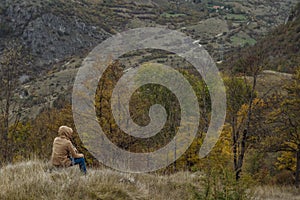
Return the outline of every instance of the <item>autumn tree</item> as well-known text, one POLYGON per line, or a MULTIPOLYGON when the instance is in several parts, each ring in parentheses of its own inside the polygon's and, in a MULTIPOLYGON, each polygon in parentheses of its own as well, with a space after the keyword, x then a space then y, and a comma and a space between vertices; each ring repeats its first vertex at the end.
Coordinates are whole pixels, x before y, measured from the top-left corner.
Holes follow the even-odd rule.
MULTIPOLYGON (((151 106, 157 104, 161 105, 165 108, 167 115, 167 120, 160 132, 154 136, 147 138, 138 138, 124 133, 117 124, 112 114, 111 105, 111 98, 113 90, 123 73, 124 67, 118 61, 109 66, 99 81, 98 87, 95 98, 97 116, 100 124, 107 137, 120 148, 136 153, 143 152, 153 152, 166 145, 172 140, 176 133, 180 124, 180 105, 177 98, 174 93, 164 86, 157 84, 147 84, 140 87, 132 94, 129 105, 130 118, 137 124, 141 126, 146 126, 150 123, 149 110, 151 106)), ((201 145, 203 133, 207 130, 209 124, 210 100, 208 89, 203 80, 202 80, 185 70, 179 70, 179 71, 187 81, 188 80, 198 98, 198 100, 201 114, 199 130, 197 137, 190 148, 179 158, 176 154, 177 150, 174 146, 173 156, 179 160, 168 167, 165 172, 175 171, 185 169, 195 169, 199 161, 198 154, 201 145)), ((142 76, 147 76, 149 68, 146 68, 135 78, 144 80, 142 76)), ((157 71, 158 75, 163 77, 167 77, 166 73, 161 71, 157 71)), ((127 91, 121 91, 119 95, 122 97, 122 92, 129 92, 127 91)), ((114 106, 118 106, 118 102, 114 102, 114 106)), ((153 72, 153 68, 149 71, 153 72)), ((130 73, 130 68, 127 72, 130 73)))
POLYGON ((300 69, 299 67, 292 79, 292 83, 288 84, 285 88, 287 95, 281 98, 281 102, 279 104, 271 114, 269 119, 272 123, 273 130, 266 138, 265 145, 267 146, 267 150, 273 152, 283 152, 285 156, 286 154, 293 155, 295 159, 294 166, 295 164, 295 184, 298 188, 300 184, 300 69))
POLYGON ((239 116, 239 112, 242 107, 242 105, 246 104, 249 97, 250 91, 250 87, 245 83, 243 79, 235 77, 230 77, 225 79, 225 83, 227 91, 227 120, 230 125, 229 130, 230 128, 232 143, 232 148, 233 158, 234 170, 236 173, 236 179, 240 178, 239 177, 239 174, 242 166, 241 157, 238 156, 241 155, 242 151, 241 144, 243 132, 242 129, 242 124, 243 119, 239 116))
POLYGON ((250 135, 252 135, 256 132, 256 128, 253 125, 255 120, 253 116, 254 111, 259 102, 259 100, 255 102, 256 96, 256 92, 257 80, 258 76, 262 70, 263 66, 261 62, 263 54, 260 50, 256 52, 248 52, 249 56, 245 58, 239 60, 235 65, 243 71, 244 83, 240 80, 236 78, 232 77, 227 81, 227 103, 228 109, 227 113, 228 117, 228 121, 231 125, 232 137, 232 141, 233 161, 236 180, 239 180, 242 169, 250 135))

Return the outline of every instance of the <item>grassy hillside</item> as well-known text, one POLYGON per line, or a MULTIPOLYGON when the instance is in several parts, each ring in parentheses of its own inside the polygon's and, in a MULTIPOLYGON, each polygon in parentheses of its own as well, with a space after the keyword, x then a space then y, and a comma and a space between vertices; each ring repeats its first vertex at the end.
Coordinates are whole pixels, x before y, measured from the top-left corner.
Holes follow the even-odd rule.
POLYGON ((44 171, 46 167, 44 163, 33 161, 32 161, 11 166, 7 166, 1 169, 0 199, 121 199, 162 199, 197 199, 197 195, 201 192, 201 174, 193 174, 186 172, 178 173, 171 176, 164 176, 144 174, 138 174, 132 175, 106 169, 98 170, 89 170, 87 176, 82 176, 76 166, 68 169, 50 173, 44 171))
MULTIPOLYGON (((180 172, 172 175, 142 174, 127 174, 107 169, 90 170, 87 176, 82 176, 76 166, 68 169, 52 172, 45 171, 47 165, 42 162, 36 161, 30 161, 6 166, 0 169, 1 174, 0 185, 0 199, 62 199, 97 199, 101 200, 118 199, 137 199, 141 200, 145 199, 162 200, 170 199, 174 200, 178 199, 182 200, 189 199, 237 199, 229 196, 231 191, 229 189, 227 198, 219 196, 213 196, 213 191, 207 192, 207 184, 204 174, 198 173, 180 172)), ((295 200, 300 198, 300 192, 290 187, 282 187, 280 188, 268 186, 266 187, 260 187, 254 190, 249 187, 247 191, 249 199, 251 195, 255 199, 286 199, 295 200)), ((222 185, 216 187, 212 187, 220 196, 222 185)))

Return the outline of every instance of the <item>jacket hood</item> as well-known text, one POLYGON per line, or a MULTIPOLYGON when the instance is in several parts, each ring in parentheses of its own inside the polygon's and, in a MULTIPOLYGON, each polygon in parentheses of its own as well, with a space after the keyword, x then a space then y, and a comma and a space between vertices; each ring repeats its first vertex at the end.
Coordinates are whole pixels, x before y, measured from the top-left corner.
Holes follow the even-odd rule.
POLYGON ((61 137, 63 136, 69 139, 71 139, 73 132, 72 128, 65 126, 61 126, 58 131, 58 135, 61 137))

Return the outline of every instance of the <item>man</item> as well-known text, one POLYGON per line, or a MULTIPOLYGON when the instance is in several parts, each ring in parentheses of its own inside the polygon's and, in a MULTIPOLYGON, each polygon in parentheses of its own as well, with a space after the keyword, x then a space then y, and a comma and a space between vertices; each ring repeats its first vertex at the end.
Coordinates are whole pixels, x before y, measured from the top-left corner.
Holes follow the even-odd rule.
POLYGON ((81 171, 85 174, 86 174, 86 166, 84 156, 83 154, 77 152, 77 150, 73 145, 71 141, 72 135, 73 137, 73 132, 72 128, 65 126, 61 126, 58 131, 58 137, 55 138, 53 144, 51 160, 52 165, 58 167, 69 167, 75 165, 79 165, 81 171))

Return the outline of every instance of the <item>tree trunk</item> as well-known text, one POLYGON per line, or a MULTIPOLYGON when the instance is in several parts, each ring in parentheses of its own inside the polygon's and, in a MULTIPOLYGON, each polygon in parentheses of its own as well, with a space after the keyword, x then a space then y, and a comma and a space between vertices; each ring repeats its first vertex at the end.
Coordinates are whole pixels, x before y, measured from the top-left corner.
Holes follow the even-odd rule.
POLYGON ((248 111, 247 110, 246 126, 243 131, 241 141, 240 147, 240 151, 237 159, 237 166, 235 169, 236 180, 237 182, 240 178, 240 173, 242 172, 242 168, 244 159, 244 157, 246 150, 246 146, 248 134, 250 127, 251 120, 252 114, 253 104, 254 96, 257 80, 257 72, 259 71, 256 71, 253 76, 253 80, 252 89, 250 95, 248 111))
POLYGON ((300 176, 300 150, 298 146, 298 150, 296 154, 296 167, 295 180, 295 184, 296 188, 299 188, 300 182, 299 177, 300 179, 299 174, 300 176))
POLYGON ((235 127, 236 121, 235 122, 235 117, 233 117, 232 120, 232 135, 233 147, 232 151, 233 151, 234 170, 235 172, 238 170, 238 166, 237 157, 238 159, 237 152, 238 154, 237 149, 237 144, 238 146, 237 140, 237 136, 235 127))
POLYGON ((241 151, 238 158, 237 168, 235 172, 236 172, 236 180, 238 181, 240 178, 240 172, 241 174, 244 158, 244 157, 246 150, 247 133, 248 133, 247 129, 246 128, 243 132, 243 134, 241 144, 241 151))

